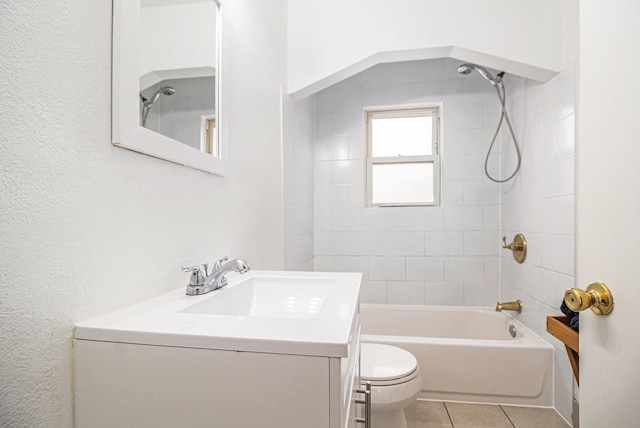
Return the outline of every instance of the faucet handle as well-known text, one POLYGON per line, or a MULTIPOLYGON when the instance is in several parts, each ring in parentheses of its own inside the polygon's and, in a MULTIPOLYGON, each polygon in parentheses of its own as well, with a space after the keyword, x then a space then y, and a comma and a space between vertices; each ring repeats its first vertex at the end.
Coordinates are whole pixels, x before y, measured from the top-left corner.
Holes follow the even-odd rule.
POLYGON ((226 256, 221 259, 216 261, 214 265, 214 267, 212 273, 217 271, 221 268, 223 263, 227 261, 228 261, 228 256, 226 256))
POLYGON ((187 267, 183 266, 182 271, 186 273, 191 273, 189 284, 191 286, 199 286, 204 285, 205 277, 208 276, 208 264, 202 264, 204 265, 199 265, 187 267))

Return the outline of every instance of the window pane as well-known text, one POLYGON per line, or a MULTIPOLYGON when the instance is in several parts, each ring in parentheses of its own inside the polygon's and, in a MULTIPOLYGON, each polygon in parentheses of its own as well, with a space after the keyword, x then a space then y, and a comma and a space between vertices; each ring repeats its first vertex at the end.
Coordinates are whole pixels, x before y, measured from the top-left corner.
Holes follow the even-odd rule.
POLYGON ((433 162, 421 162, 419 163, 387 164, 372 164, 372 202, 375 204, 386 203, 434 203, 433 176, 433 162))
POLYGON ((372 137, 372 157, 409 156, 432 155, 432 116, 424 117, 384 118, 372 118, 371 127, 372 137))

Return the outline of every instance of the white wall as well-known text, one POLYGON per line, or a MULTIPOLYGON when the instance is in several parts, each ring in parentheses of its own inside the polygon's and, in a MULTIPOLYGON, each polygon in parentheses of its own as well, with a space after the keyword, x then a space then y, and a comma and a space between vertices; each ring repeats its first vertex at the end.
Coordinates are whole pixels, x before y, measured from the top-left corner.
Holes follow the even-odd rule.
POLYGON ((409 62, 379 65, 318 93, 316 100, 316 268, 321 271, 358 271, 364 274, 362 301, 379 303, 469 305, 493 305, 498 297, 499 218, 499 186, 485 178, 483 172, 484 157, 498 120, 498 101, 493 87, 478 74, 463 76, 457 73, 458 61, 447 59, 409 62), (443 103, 442 166, 442 204, 438 207, 365 207, 365 164, 366 150, 364 116, 364 107, 420 103, 443 103))
POLYGON ((157 71, 207 67, 214 73, 217 55, 215 42, 216 36, 216 3, 212 0, 198 3, 172 4, 149 7, 142 7, 140 13, 140 76, 157 71))
POLYGON ((524 305, 522 314, 515 316, 555 347, 555 407, 566 420, 571 421, 571 404, 573 393, 573 376, 564 345, 546 332, 546 315, 562 315, 559 310, 565 290, 575 285, 575 127, 578 4, 576 0, 563 2, 563 72, 546 84, 518 79, 513 82, 509 103, 513 122, 518 132, 523 153, 521 170, 516 179, 502 186, 501 231, 509 240, 517 233, 525 233, 528 245, 526 262, 520 265, 514 261, 511 252, 503 250, 501 264, 501 301, 521 299, 524 305))
POLYGON ((295 102, 283 100, 283 153, 284 223, 284 268, 290 270, 314 271, 315 267, 315 260, 314 209, 315 205, 314 160, 314 118, 315 97, 310 97, 303 100, 295 102))
POLYGON ((327 0, 322 2, 312 1, 288 1, 288 66, 287 89, 289 93, 306 95, 335 83, 380 62, 451 57, 484 65, 527 77, 545 81, 561 68, 559 39, 561 29, 560 14, 561 2, 553 0, 524 1, 498 0, 404 0, 400 2, 390 2, 382 0, 327 0))
POLYGON ((111 146, 110 128, 111 54, 111 1, 25 2, 3 2, 0 32, 0 75, 2 131, 0 135, 0 261, 0 427, 72 427, 72 336, 74 323, 184 286, 188 278, 179 270, 182 265, 211 261, 224 255, 245 258, 254 269, 279 269, 283 267, 280 97, 285 65, 285 3, 241 0, 225 3, 224 74, 224 123, 231 140, 231 176, 222 178, 111 146))

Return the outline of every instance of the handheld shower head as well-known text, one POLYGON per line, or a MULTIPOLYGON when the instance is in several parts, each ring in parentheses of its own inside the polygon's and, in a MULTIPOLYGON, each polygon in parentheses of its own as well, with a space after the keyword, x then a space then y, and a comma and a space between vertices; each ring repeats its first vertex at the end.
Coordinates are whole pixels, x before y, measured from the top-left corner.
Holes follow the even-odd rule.
POLYGON ((481 75, 493 85, 496 86, 501 82, 504 72, 498 75, 498 78, 494 79, 492 75, 484 68, 474 64, 466 63, 458 66, 458 72, 464 75, 468 75, 474 70, 478 71, 481 75))
POLYGON ((160 95, 170 96, 174 94, 175 93, 175 89, 173 87, 169 86, 164 86, 160 88, 146 101, 145 100, 145 104, 150 105, 156 102, 160 95))
POLYGON ((146 127, 146 123, 149 112, 154 104, 158 99, 161 94, 163 95, 170 96, 175 93, 175 89, 170 86, 163 86, 156 91, 149 99, 145 98, 140 92, 140 98, 143 104, 142 109, 142 117, 141 123, 143 127, 146 127))
POLYGON ((474 66, 470 64, 463 64, 459 66, 457 70, 459 74, 467 75, 471 73, 473 69, 474 66))

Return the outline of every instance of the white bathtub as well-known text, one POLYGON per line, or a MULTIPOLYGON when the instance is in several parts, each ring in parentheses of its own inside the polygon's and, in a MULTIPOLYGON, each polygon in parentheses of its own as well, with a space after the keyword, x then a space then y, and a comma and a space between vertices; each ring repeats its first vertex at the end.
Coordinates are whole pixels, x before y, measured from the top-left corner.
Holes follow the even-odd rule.
POLYGON ((388 344, 408 350, 416 356, 422 376, 423 388, 419 398, 438 400, 540 406, 553 406, 553 347, 509 315, 488 308, 361 304, 362 341, 388 344), (515 328, 515 338, 511 336, 509 329, 512 324, 515 328))

